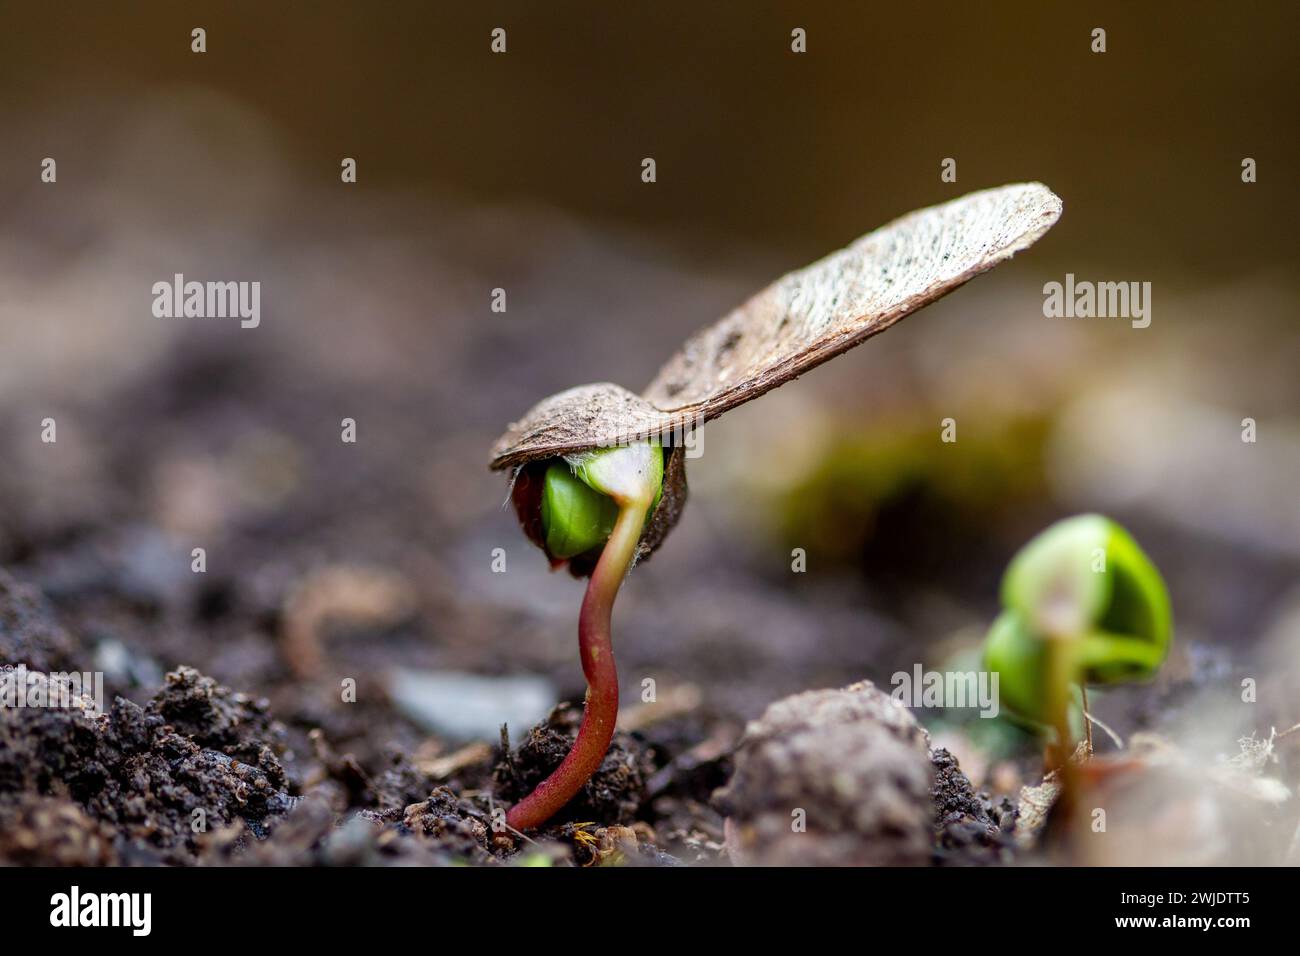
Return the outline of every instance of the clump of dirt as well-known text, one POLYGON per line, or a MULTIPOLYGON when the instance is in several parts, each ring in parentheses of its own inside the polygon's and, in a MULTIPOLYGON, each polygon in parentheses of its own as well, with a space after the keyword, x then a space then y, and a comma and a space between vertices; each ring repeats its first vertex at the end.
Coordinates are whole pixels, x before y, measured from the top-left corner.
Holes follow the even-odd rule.
MULTIPOLYGON (((655 769, 649 750, 639 736, 617 731, 601 766, 578 794, 555 819, 556 824, 572 821, 597 821, 603 824, 629 824, 634 821, 646 795, 646 783, 655 769)), ((493 773, 497 798, 513 802, 527 795, 560 764, 575 742, 583 711, 581 705, 565 702, 554 708, 546 720, 532 728, 513 752, 506 747, 493 773)))
POLYGON ((267 701, 231 691, 191 668, 183 667, 167 675, 164 687, 148 706, 147 711, 160 717, 178 734, 189 738, 200 747, 221 752, 238 763, 253 766, 266 775, 274 789, 285 789, 286 777, 277 755, 284 754, 285 729, 269 717, 267 701))
MULTIPOLYGON (((10 832, 18 846, 25 842, 48 843, 51 829, 44 824, 52 818, 81 836, 68 838, 86 844, 85 855, 100 863, 191 863, 200 852, 204 834, 242 821, 253 834, 264 833, 267 822, 290 808, 294 801, 283 789, 285 775, 272 748, 258 734, 273 736, 271 725, 257 704, 218 686, 191 669, 182 668, 168 676, 166 685, 145 708, 119 697, 103 716, 75 707, 0 708, 0 827, 10 832), (104 825, 113 829, 111 844, 105 838, 104 825), (36 798, 55 798, 57 805, 36 798)), ((65 677, 34 672, 26 676, 30 688, 46 695, 57 694, 65 677)))
POLYGON ((488 848, 493 842, 489 815, 462 800, 448 787, 438 787, 424 800, 406 807, 401 824, 414 833, 433 838, 445 851, 475 862, 486 862, 490 859, 488 848))
POLYGON ((1012 851, 1011 833, 1014 829, 1017 812, 1010 800, 1005 797, 995 803, 987 793, 976 792, 966 774, 961 770, 956 757, 945 748, 931 750, 931 763, 934 769, 934 782, 930 792, 934 805, 935 863, 942 865, 996 864, 1009 862, 1012 851))
POLYGON ((742 865, 924 865, 931 858, 931 771, 927 734, 904 708, 866 681, 841 689, 801 693, 772 704, 758 721, 750 723, 737 751, 734 777, 715 799, 727 817, 727 850, 733 862, 742 865))

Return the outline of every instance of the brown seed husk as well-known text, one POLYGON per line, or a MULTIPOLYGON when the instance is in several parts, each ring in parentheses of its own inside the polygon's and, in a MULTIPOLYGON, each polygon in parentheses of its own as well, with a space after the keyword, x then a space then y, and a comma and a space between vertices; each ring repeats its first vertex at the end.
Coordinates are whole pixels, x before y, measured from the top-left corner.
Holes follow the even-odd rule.
MULTIPOLYGON (((913 212, 864 236, 847 247, 782 278, 715 323, 694 334, 663 367, 641 396, 608 382, 579 386, 542 400, 510 427, 493 446, 491 468, 498 469, 656 436, 665 442, 777 387, 854 346, 1032 245, 1058 220, 1062 207, 1060 199, 1040 183, 1023 183, 976 192, 944 204, 913 212)), ((659 508, 643 542, 660 543, 681 511, 659 508)), ((684 465, 678 455, 681 474, 684 501, 684 465)))

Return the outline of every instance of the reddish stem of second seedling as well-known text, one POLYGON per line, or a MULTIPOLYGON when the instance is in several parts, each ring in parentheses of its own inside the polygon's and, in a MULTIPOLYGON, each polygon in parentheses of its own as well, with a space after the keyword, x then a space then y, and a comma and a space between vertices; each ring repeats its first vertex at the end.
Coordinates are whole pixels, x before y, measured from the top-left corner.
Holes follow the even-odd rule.
POLYGON ((540 826, 566 805, 600 767, 608 750, 616 725, 619 701, 617 672, 613 653, 610 624, 614 600, 635 556, 649 505, 647 501, 619 501, 620 510, 612 532, 591 575, 580 613, 579 628, 580 657, 588 685, 584 714, 574 746, 561 763, 535 790, 508 811, 507 824, 513 829, 522 831, 540 826))

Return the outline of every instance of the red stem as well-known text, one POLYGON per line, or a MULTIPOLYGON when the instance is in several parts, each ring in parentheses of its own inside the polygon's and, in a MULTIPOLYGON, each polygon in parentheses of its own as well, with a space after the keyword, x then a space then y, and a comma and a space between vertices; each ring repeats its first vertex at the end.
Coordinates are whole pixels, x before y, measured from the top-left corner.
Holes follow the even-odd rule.
POLYGON ((580 657, 588 685, 584 714, 574 746, 558 767, 527 796, 507 812, 507 825, 520 831, 539 827, 567 804, 599 768, 605 757, 615 729, 618 710, 618 682, 610 629, 613 603, 636 551, 648 506, 646 502, 620 502, 620 511, 611 535, 591 576, 580 613, 579 628, 580 657))

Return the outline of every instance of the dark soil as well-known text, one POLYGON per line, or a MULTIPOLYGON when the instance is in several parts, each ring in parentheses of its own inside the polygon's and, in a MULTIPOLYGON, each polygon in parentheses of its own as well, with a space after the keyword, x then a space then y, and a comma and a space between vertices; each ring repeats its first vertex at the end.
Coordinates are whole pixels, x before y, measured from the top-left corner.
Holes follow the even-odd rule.
MULTIPOLYGON (((289 733, 270 713, 268 701, 232 691, 184 666, 166 675, 162 687, 142 706, 118 696, 104 714, 74 707, 6 708, 0 710, 0 855, 5 862, 101 865, 258 863, 263 864, 503 863, 540 851, 548 862, 669 864, 726 862, 721 809, 742 819, 755 798, 785 814, 785 797, 807 803, 824 822, 828 815, 814 801, 783 792, 750 761, 748 772, 760 789, 750 796, 743 781, 709 806, 709 790, 728 780, 732 747, 717 740, 685 748, 679 731, 652 745, 642 733, 618 733, 600 770, 565 811, 541 832, 527 837, 505 831, 493 811, 525 794, 557 766, 572 745, 582 713, 579 705, 560 705, 514 748, 488 752, 458 768, 453 785, 437 785, 400 753, 372 775, 352 755, 333 752, 318 729, 310 734, 316 766, 307 780, 292 782, 284 769, 289 733)), ((779 738, 815 762, 836 751, 817 735, 839 727, 847 746, 885 746, 883 753, 925 753, 924 737, 906 712, 889 710, 885 725, 854 723, 867 711, 832 703, 817 706, 805 726, 799 710, 752 727, 746 740, 779 738)), ((949 861, 970 862, 990 856, 999 842, 988 802, 976 797, 950 754, 934 752, 935 852, 949 861)), ((33 667, 65 659, 73 644, 38 594, 7 577, 0 579, 1 651, 48 685, 65 679, 36 673, 33 667)), ((863 845, 876 854, 890 824, 863 845)), ((876 787, 874 772, 862 782, 876 787)))
POLYGON ((969 779, 961 770, 955 757, 944 748, 931 751, 934 779, 931 794, 935 807, 934 825, 936 837, 935 862, 942 864, 989 864, 1009 862, 1014 853, 1010 837, 1014 830, 1017 813, 1014 803, 1005 796, 995 803, 986 792, 976 793, 969 779))

